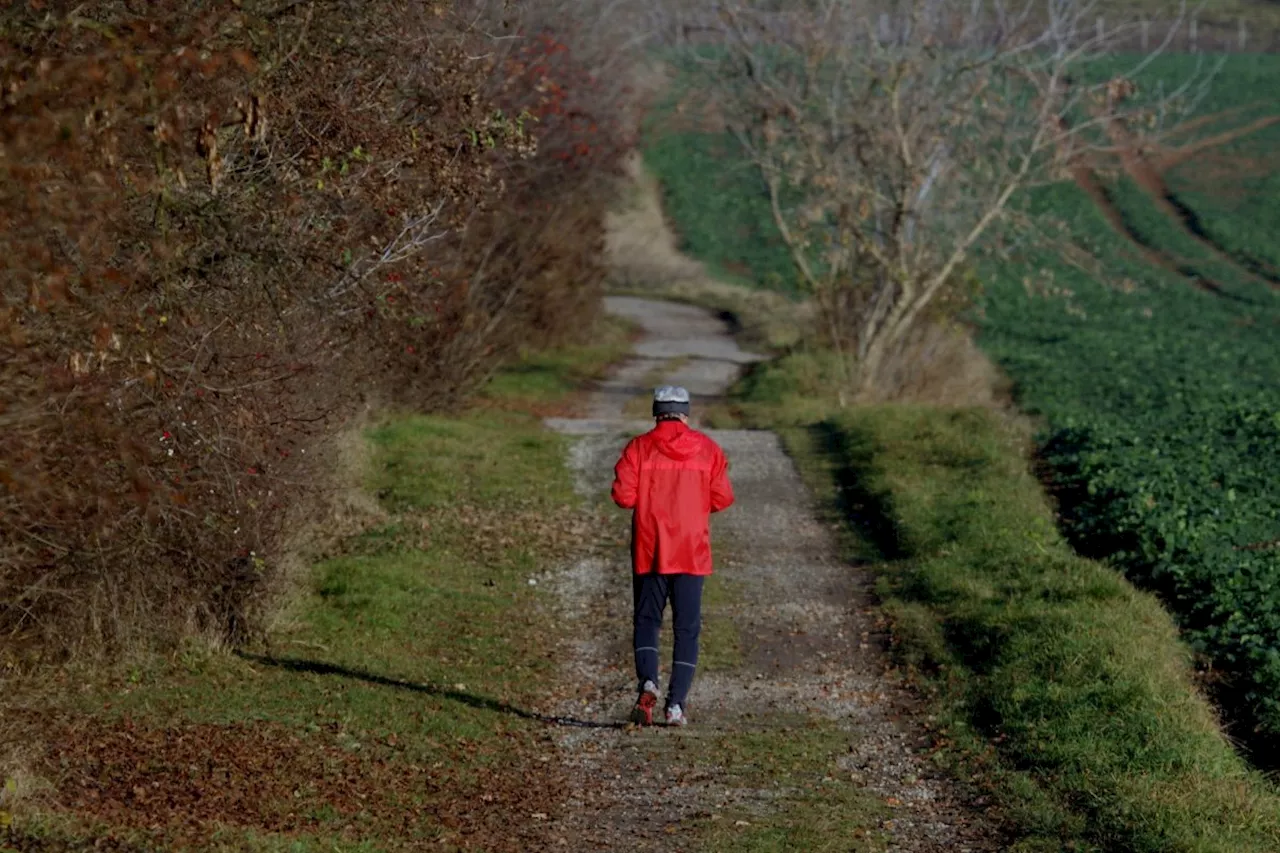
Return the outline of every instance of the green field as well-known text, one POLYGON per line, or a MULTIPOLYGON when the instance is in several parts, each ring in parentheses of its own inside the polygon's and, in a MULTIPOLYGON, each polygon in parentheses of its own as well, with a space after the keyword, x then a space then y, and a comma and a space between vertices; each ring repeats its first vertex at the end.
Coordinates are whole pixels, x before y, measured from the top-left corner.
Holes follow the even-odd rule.
POLYGON ((642 144, 645 166, 661 181, 664 211, 676 226, 683 250, 704 263, 717 275, 734 283, 794 294, 797 289, 797 274, 772 218, 767 190, 757 167, 743 156, 739 144, 729 132, 715 128, 716 116, 704 95, 683 76, 657 105, 644 129, 642 144))
MULTIPOLYGON (((1280 735, 1280 291, 1275 286, 1280 253, 1280 123, 1225 141, 1218 134, 1280 112, 1280 56, 1229 57, 1197 108, 1198 124, 1164 142, 1163 156, 1208 140, 1189 160, 1159 164, 1160 186, 1141 185, 1112 162, 1098 172, 1106 195, 1124 222, 1124 232, 1114 227, 1085 192, 1069 182, 1037 190, 1021 202, 1046 231, 1067 234, 1067 241, 1022 243, 1015 254, 991 252, 977 261, 987 289, 977 309, 981 343, 1013 380, 1019 405, 1042 420, 1041 453, 1053 468, 1065 531, 1080 552, 1110 560, 1138 583, 1159 593, 1177 617, 1186 638, 1220 670, 1215 683, 1241 720, 1280 735)), ((692 253, 723 266, 725 257, 739 251, 760 284, 777 283, 764 273, 786 265, 776 238, 723 227, 726 222, 760 222, 768 213, 763 187, 747 179, 742 161, 720 154, 725 138, 679 128, 669 137, 652 132, 645 160, 665 186, 668 211, 692 253)), ((1195 57, 1169 56, 1154 64, 1138 82, 1146 93, 1185 79, 1195 71, 1195 57)))
MULTIPOLYGON (((1126 176, 1107 180, 1107 191, 1133 237, 1171 260, 1178 272, 1147 264, 1131 241, 1114 230, 1083 191, 1065 184, 1036 193, 1027 204, 1040 218, 1066 221, 1073 241, 1097 264, 1071 264, 1057 248, 1046 247, 982 263, 988 290, 983 306, 983 344, 1015 381, 1021 406, 1047 421, 1043 454, 1056 470, 1067 530, 1082 552, 1111 558, 1136 580, 1160 593, 1178 616, 1190 641, 1228 674, 1223 697, 1244 702, 1244 719, 1280 734, 1280 497, 1280 294, 1264 274, 1280 234, 1280 198, 1266 195, 1277 173, 1276 126, 1209 149, 1170 171, 1167 204, 1126 176), (1263 181, 1246 177, 1261 168, 1263 181)), ((1202 110, 1207 115, 1238 108, 1238 114, 1199 126, 1191 139, 1213 137, 1227 121, 1255 121, 1280 77, 1280 60, 1247 56, 1226 64, 1202 110)), ((1174 57, 1152 74, 1177 74, 1174 57)))
MULTIPOLYGON (((1163 93, 1185 88, 1187 92, 1180 102, 1195 109, 1188 122, 1156 137, 1151 160, 1163 183, 1155 192, 1168 198, 1181 223, 1191 233, 1221 249, 1227 259, 1240 265, 1247 272, 1275 282, 1280 271, 1280 247, 1275 239, 1280 230, 1280 206, 1275 202, 1280 185, 1280 109, 1276 94, 1280 60, 1274 55, 1234 55, 1219 66, 1220 59, 1171 55, 1157 58, 1138 78, 1138 98, 1153 101, 1163 93)), ((1101 62, 1089 72, 1099 80, 1133 68, 1137 58, 1101 62)))
MULTIPOLYGON (((1192 217, 1191 225, 1218 244, 1247 269, 1261 272, 1273 281, 1280 270, 1280 156, 1280 123, 1272 123, 1247 135, 1223 142, 1170 169, 1166 177, 1169 189, 1192 217)), ((1237 58, 1224 68, 1207 111, 1219 113, 1219 119, 1196 129, 1195 138, 1207 139, 1241 125, 1248 126, 1273 118, 1280 110, 1276 94, 1280 63, 1274 55, 1237 58)), ((1186 144, 1179 137, 1173 144, 1186 144)))
POLYGON ((1201 291, 1179 276, 1144 264, 1102 218, 1086 196, 1074 187, 1057 187, 1034 200, 1048 212, 1068 218, 1078 239, 1105 259, 1106 277, 1090 275, 1050 251, 988 266, 982 343, 1014 379, 1022 407, 1048 421, 1043 453, 1057 470, 1069 532, 1082 552, 1115 558, 1134 578, 1164 593, 1195 645, 1211 653, 1220 664, 1251 677, 1246 691, 1272 727, 1280 727, 1280 652, 1280 553, 1235 549, 1280 538, 1280 462, 1274 451, 1280 444, 1280 353, 1274 344, 1280 332, 1280 298, 1256 285, 1244 302, 1201 291), (1049 282, 1071 295, 1029 296, 1027 281, 1049 282))

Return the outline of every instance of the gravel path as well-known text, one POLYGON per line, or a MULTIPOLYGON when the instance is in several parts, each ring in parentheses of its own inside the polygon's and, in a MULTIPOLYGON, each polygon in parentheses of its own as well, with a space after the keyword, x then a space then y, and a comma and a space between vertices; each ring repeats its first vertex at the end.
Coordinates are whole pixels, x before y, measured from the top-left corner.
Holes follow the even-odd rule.
MULTIPOLYGON (((1001 849, 993 824, 946 779, 933 772, 924 753, 930 741, 918 724, 918 704, 891 679, 868 572, 839 561, 831 533, 817 521, 808 493, 775 434, 758 431, 708 431, 728 453, 738 503, 713 521, 718 571, 735 591, 724 613, 741 634, 742 663, 730 670, 699 674, 690 697, 692 725, 683 730, 561 729, 558 743, 574 792, 565 814, 550 819, 549 841, 582 850, 697 850, 687 833, 671 831, 681 821, 734 807, 751 809, 766 823, 776 790, 726 788, 718 779, 713 760, 690 763, 679 756, 680 741, 794 725, 798 714, 830 721, 848 735, 849 750, 840 760, 841 771, 893 807, 886 849, 905 851, 980 851, 1001 849)), ((623 420, 625 402, 649 391, 645 378, 687 386, 697 404, 722 394, 743 366, 759 358, 739 349, 720 320, 699 308, 632 298, 610 298, 607 310, 641 324, 646 332, 633 359, 620 367, 592 398, 588 418, 549 420, 551 427, 575 436, 569 461, 581 492, 598 505, 606 501, 613 465, 626 439, 652 424, 623 420)), ((557 713, 595 721, 624 721, 635 696, 630 651, 630 584, 624 513, 604 511, 600 544, 551 580, 572 641, 560 651, 566 690, 557 713)), ((664 670, 670 634, 664 631, 664 670)))

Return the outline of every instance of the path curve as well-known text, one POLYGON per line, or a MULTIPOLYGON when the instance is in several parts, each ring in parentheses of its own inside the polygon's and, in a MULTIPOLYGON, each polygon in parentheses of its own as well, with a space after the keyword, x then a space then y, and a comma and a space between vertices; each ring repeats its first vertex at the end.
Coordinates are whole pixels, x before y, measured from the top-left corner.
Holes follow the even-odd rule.
MULTIPOLYGON (((870 595, 871 575, 839 560, 831 531, 818 521, 809 494, 776 435, 764 431, 708 430, 728 454, 738 503, 713 519, 717 572, 735 593, 719 614, 740 631, 741 663, 727 670, 699 673, 689 701, 693 725, 683 730, 571 729, 557 734, 572 793, 566 812, 550 820, 549 840, 581 850, 697 850, 681 823, 729 809, 748 809, 766 823, 780 791, 724 787, 712 762, 682 760, 679 739, 708 739, 738 732, 794 726, 800 717, 836 724, 850 742, 839 769, 894 809, 884 829, 890 851, 980 851, 1001 849, 993 823, 929 765, 927 733, 915 723, 919 705, 888 676, 884 639, 870 595)), ((647 378, 689 387, 696 415, 699 402, 723 395, 743 367, 761 357, 741 350, 722 321, 709 312, 686 305, 619 297, 606 300, 607 311, 639 324, 645 330, 632 359, 620 366, 593 394, 587 418, 548 420, 551 427, 575 437, 568 460, 580 489, 612 527, 599 544, 552 579, 561 613, 574 640, 560 651, 565 683, 574 686, 557 712, 604 721, 624 720, 635 696, 630 653, 630 583, 624 514, 605 508, 613 464, 626 440, 652 423, 624 419, 626 402, 651 390, 641 384, 647 378)))
POLYGON ((591 432, 647 429, 650 422, 624 422, 624 407, 632 398, 653 391, 643 380, 660 371, 664 382, 685 386, 694 398, 704 403, 721 397, 746 365, 762 360, 763 356, 743 351, 727 332, 726 323, 710 312, 696 306, 632 297, 617 296, 605 298, 606 311, 639 327, 643 335, 634 347, 634 355, 616 368, 597 388, 588 402, 586 418, 577 419, 550 419, 547 424, 561 431, 576 434, 591 432))

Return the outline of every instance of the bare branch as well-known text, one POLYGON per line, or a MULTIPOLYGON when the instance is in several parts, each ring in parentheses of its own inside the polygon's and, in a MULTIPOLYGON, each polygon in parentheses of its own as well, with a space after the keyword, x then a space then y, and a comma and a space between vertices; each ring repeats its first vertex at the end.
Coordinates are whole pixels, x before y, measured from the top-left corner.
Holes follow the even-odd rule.
POLYGON ((1113 130, 1132 118, 1167 134, 1194 107, 1214 75, 1208 66, 1164 89, 1135 95, 1132 84, 1173 41, 1172 30, 1155 49, 1127 64, 1122 74, 1102 75, 1100 59, 1112 56, 1139 25, 1136 20, 1099 27, 1097 0, 916 0, 899 13, 867 0, 813 0, 784 4, 762 0, 723 0, 710 7, 681 5, 679 17, 697 20, 705 37, 684 49, 683 60, 715 98, 744 153, 759 169, 769 194, 771 215, 800 277, 825 310, 839 314, 830 338, 858 358, 857 379, 868 389, 875 381, 879 360, 906 335, 963 270, 976 246, 1011 224, 1010 210, 1023 189, 1057 179, 1062 163, 1116 149, 1113 130))

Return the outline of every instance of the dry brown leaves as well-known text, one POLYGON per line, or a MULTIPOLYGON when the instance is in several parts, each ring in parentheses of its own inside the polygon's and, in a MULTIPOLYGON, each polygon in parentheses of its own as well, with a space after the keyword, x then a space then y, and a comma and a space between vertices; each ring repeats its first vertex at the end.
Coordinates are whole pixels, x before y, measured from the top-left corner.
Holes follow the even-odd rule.
MULTIPOLYGON (((565 555, 593 537, 590 522, 582 514, 572 510, 526 506, 516 506, 499 509, 471 504, 460 504, 455 506, 441 509, 440 518, 447 523, 464 525, 474 538, 468 543, 485 563, 501 560, 508 549, 519 548, 546 555, 565 555)), ((430 524, 430 515, 425 520, 430 524)))
POLYGON ((461 849, 521 850, 536 842, 537 822, 531 815, 555 813, 563 799, 563 785, 552 762, 540 761, 537 735, 509 731, 496 746, 483 748, 463 742, 452 746, 447 760, 421 758, 394 736, 376 742, 367 736, 357 751, 329 731, 302 735, 279 724, 259 722, 224 725, 184 723, 165 725, 128 719, 110 722, 84 718, 55 726, 44 759, 44 773, 56 782, 54 808, 88 821, 147 836, 164 845, 206 843, 216 831, 230 827, 282 834, 317 833, 348 838, 375 838, 387 848, 410 848, 430 841, 451 844, 461 849))

